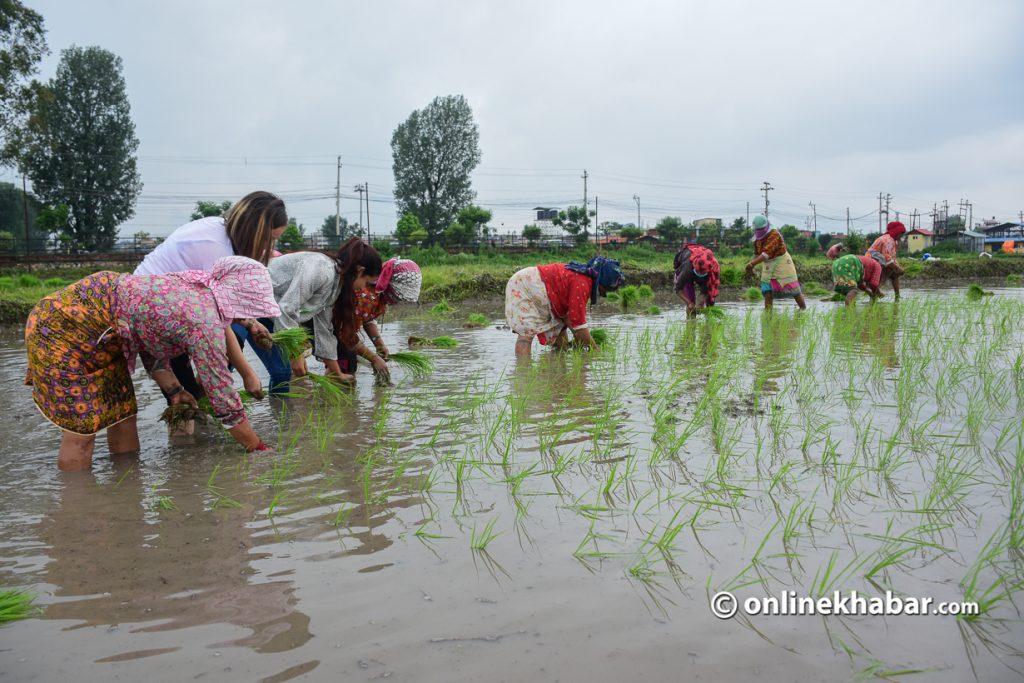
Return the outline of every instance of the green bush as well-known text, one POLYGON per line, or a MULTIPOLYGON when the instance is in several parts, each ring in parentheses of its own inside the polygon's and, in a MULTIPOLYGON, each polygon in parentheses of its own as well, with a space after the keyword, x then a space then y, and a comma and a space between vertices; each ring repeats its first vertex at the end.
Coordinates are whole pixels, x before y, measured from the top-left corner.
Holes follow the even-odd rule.
POLYGON ((739 286, 743 280, 744 272, 738 268, 732 266, 728 266, 721 269, 720 274, 720 279, 722 284, 728 286, 739 286))
POLYGON ((55 277, 44 280, 42 284, 47 287, 58 288, 64 287, 67 283, 64 279, 55 277))
POLYGON ((15 279, 10 276, 4 276, 0 278, 0 290, 4 290, 13 289, 16 285, 15 279))
POLYGON ((21 287, 39 287, 42 283, 39 278, 32 275, 22 274, 17 277, 17 284, 21 287))

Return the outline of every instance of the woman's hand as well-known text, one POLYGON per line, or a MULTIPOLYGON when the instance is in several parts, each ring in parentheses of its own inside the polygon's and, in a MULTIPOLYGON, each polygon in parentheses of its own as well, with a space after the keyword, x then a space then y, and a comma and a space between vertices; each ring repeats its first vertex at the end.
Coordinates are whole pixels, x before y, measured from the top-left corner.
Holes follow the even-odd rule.
POLYGON ((183 388, 170 398, 170 406, 181 405, 188 405, 194 409, 198 409, 198 405, 196 400, 192 394, 183 388))
POLYGON ((258 400, 264 399, 264 394, 260 378, 254 373, 246 373, 243 377, 243 387, 248 393, 258 400))
POLYGON ((388 348, 382 339, 378 338, 374 343, 376 351, 379 356, 386 361, 389 357, 390 353, 388 348))
POLYGON ((386 361, 380 355, 376 355, 371 361, 374 373, 381 379, 387 382, 390 382, 390 371, 386 361))
POLYGON ((294 377, 302 377, 308 374, 308 370, 305 358, 298 358, 290 361, 292 372, 294 377))

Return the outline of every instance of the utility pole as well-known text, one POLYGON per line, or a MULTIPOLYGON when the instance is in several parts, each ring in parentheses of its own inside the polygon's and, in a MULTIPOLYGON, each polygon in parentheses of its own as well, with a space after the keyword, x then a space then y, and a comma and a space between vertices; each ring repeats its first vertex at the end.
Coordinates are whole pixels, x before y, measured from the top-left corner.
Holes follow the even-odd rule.
POLYGON ((583 219, 584 227, 584 231, 587 232, 586 227, 589 223, 587 193, 587 182, 588 174, 585 168, 582 176, 584 189, 583 198, 583 206, 584 214, 583 219))
POLYGON ((850 233, 850 211, 849 207, 846 207, 846 227, 847 237, 849 237, 850 233))
POLYGON ((768 181, 764 181, 761 191, 763 192, 765 198, 765 202, 764 215, 766 219, 768 217, 769 209, 769 204, 770 204, 768 196, 769 191, 774 190, 768 181))
POLYGON ((746 203, 746 220, 745 227, 749 229, 750 223, 750 216, 749 218, 750 210, 750 204, 748 200, 746 203))
POLYGON ((960 219, 961 225, 966 226, 967 217, 968 215, 967 206, 968 202, 962 198, 958 204, 958 216, 960 219))
POLYGON ((637 205, 637 227, 639 230, 641 221, 640 204, 640 199, 638 195, 634 194, 633 198, 637 205))
POLYGON ((364 188, 366 203, 366 237, 368 241, 370 237, 370 208, 368 188, 368 182, 364 182, 364 188))
POLYGON ((892 199, 892 195, 887 192, 885 199, 885 211, 886 223, 888 223, 890 212, 890 203, 892 199))
POLYGON ((813 219, 813 234, 816 239, 818 232, 816 218, 816 205, 812 202, 808 202, 812 209, 813 219))
POLYGON ((340 154, 337 158, 336 194, 336 205, 335 228, 335 232, 336 238, 340 241, 341 237, 340 232, 340 173, 342 165, 340 154))
POLYGON ((968 221, 966 226, 966 230, 973 230, 973 204, 969 201, 967 202, 968 212, 968 221))
POLYGON ((883 218, 883 196, 881 191, 878 196, 879 204, 878 212, 879 228, 879 233, 884 232, 882 224, 883 218))
POLYGON ((363 196, 364 188, 361 184, 357 184, 353 189, 355 192, 359 193, 359 227, 362 228, 363 226, 363 196))
MULTIPOLYGON (((27 191, 26 178, 23 173, 23 197, 24 219, 25 245, 26 257, 30 250, 29 214, 28 210, 27 191)), ((30 269, 30 261, 26 260, 26 264, 29 264, 30 269)))
POLYGON ((597 245, 597 250, 599 254, 601 251, 601 244, 599 240, 599 233, 600 233, 598 217, 598 196, 595 196, 595 242, 597 245))

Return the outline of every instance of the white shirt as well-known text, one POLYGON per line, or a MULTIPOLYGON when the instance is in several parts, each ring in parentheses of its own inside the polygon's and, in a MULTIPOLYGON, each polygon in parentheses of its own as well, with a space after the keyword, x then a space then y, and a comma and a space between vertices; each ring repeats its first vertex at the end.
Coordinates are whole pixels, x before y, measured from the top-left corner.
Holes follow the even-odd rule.
POLYGON ((173 231, 171 235, 144 258, 142 262, 133 273, 137 275, 158 275, 189 270, 211 271, 214 263, 220 258, 234 255, 234 249, 228 236, 223 217, 206 217, 186 224, 173 231))

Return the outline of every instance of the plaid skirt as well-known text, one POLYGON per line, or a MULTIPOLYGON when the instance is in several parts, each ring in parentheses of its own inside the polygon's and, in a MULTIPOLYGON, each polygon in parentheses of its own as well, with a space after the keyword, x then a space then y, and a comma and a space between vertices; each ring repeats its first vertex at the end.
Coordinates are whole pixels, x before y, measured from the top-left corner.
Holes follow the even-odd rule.
POLYGON ((46 418, 61 429, 81 435, 90 435, 137 414, 137 407, 133 384, 126 361, 123 342, 117 331, 115 321, 116 285, 120 274, 111 272, 98 272, 43 298, 30 312, 25 333, 28 362, 25 384, 31 385, 35 404, 46 418))

